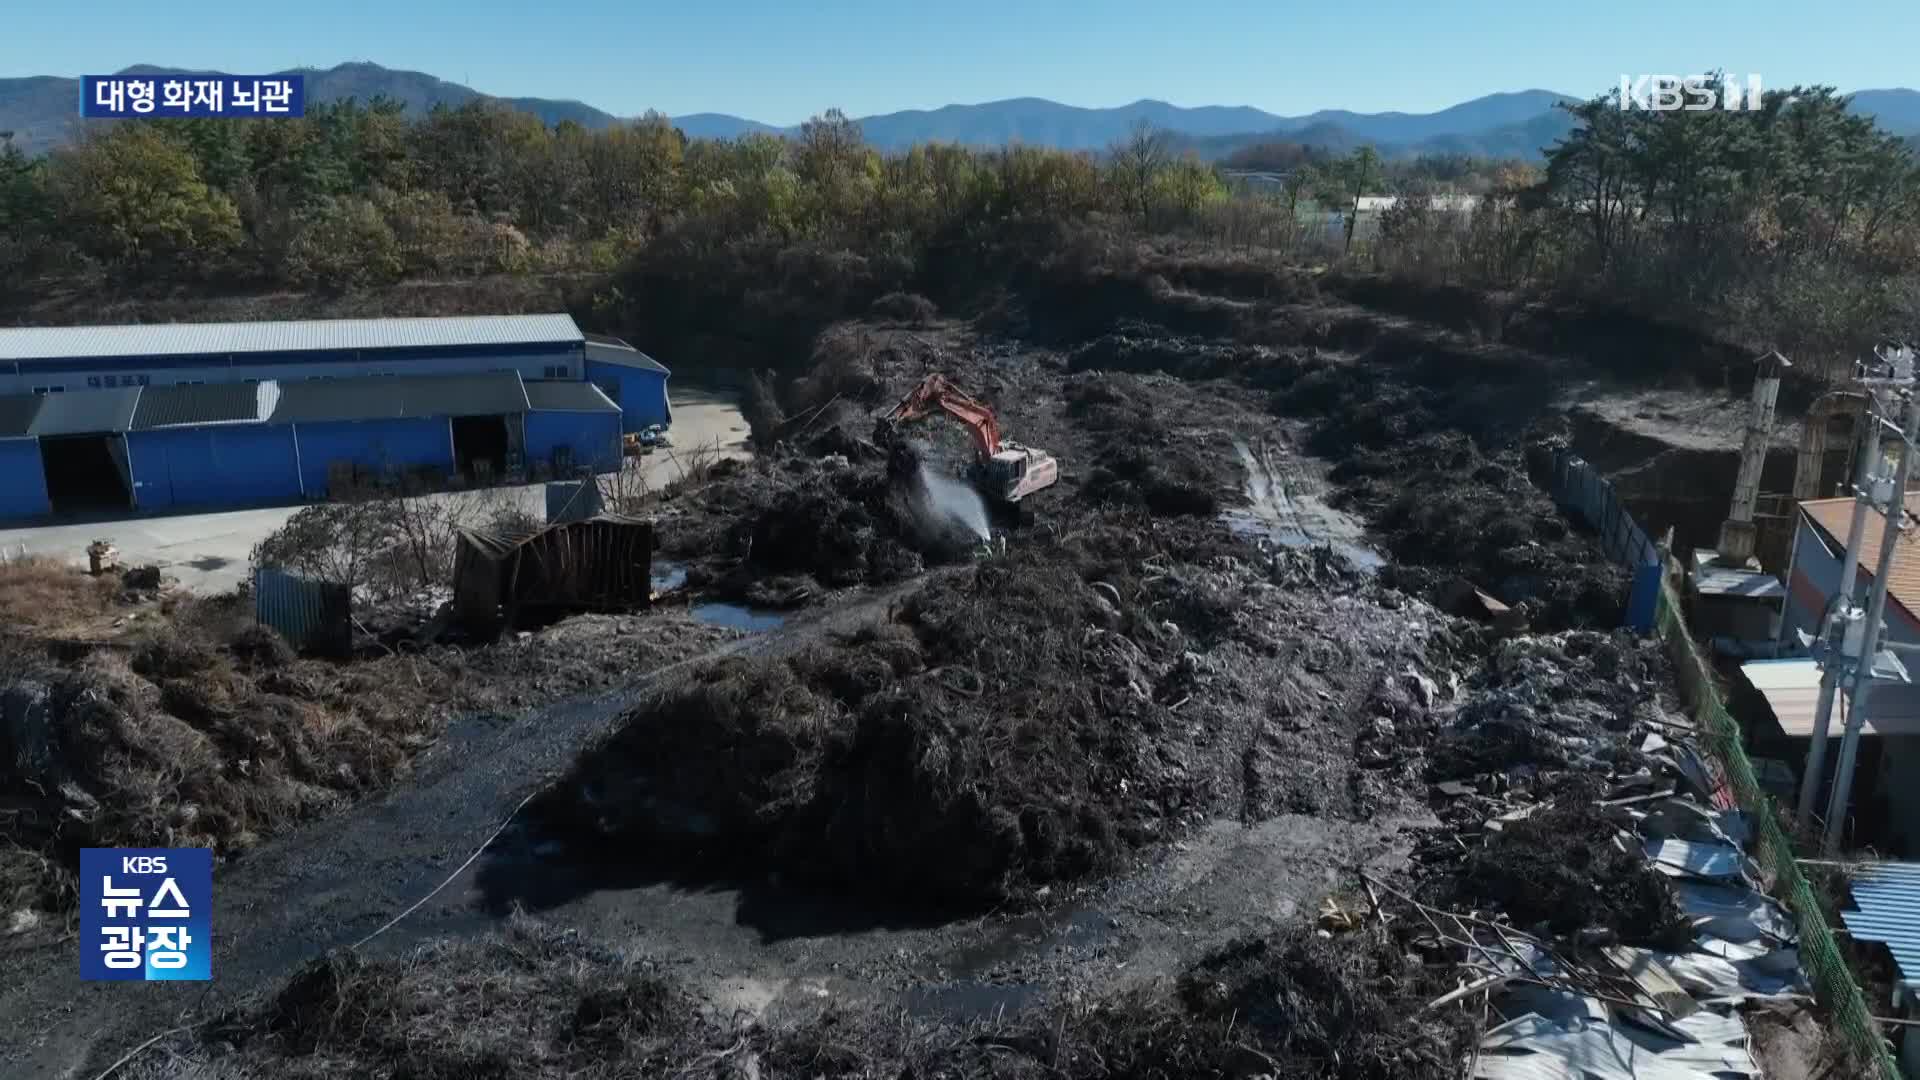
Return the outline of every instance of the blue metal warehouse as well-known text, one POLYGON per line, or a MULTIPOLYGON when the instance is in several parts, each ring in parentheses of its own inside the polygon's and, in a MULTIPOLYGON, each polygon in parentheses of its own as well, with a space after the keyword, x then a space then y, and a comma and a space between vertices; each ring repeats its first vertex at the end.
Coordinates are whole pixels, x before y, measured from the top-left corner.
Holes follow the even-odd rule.
POLYGON ((619 468, 622 433, 670 421, 665 368, 617 339, 586 340, 566 315, 347 321, 0 330, 0 392, 0 433, 0 518, 26 518, 64 510, 206 508, 323 498, 347 476, 395 481, 421 472, 486 480, 524 469, 532 476, 619 468))

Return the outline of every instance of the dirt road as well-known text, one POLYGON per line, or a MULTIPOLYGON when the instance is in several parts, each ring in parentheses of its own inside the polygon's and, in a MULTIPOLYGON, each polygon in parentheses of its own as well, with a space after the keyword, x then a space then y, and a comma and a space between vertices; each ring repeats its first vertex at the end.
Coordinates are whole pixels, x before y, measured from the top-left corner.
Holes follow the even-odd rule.
POLYGON ((1347 515, 1324 504, 1314 496, 1296 490, 1306 479, 1297 460, 1283 468, 1278 448, 1269 440, 1259 441, 1257 450, 1238 437, 1233 440, 1238 459, 1246 472, 1245 493, 1248 506, 1228 513, 1230 524, 1239 531, 1287 547, 1329 546, 1363 569, 1379 568, 1385 560, 1366 543, 1363 526, 1347 515))

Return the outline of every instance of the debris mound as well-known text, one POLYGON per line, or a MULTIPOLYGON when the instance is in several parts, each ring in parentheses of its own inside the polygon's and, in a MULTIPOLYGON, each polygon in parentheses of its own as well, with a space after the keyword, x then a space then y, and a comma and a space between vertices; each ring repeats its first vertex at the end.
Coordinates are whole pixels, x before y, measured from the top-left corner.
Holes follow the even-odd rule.
POLYGON ((1497 772, 1523 784, 1547 771, 1569 769, 1634 771, 1644 763, 1625 737, 1637 709, 1655 703, 1661 686, 1672 686, 1669 664, 1656 641, 1636 639, 1624 632, 1566 631, 1556 635, 1520 636, 1499 642, 1487 659, 1473 695, 1427 752, 1427 778, 1437 781, 1465 779, 1497 772))
POLYGON ((1072 377, 1066 389, 1067 414, 1083 426, 1104 436, 1081 493, 1092 502, 1149 510, 1159 516, 1211 516, 1219 510, 1220 463, 1209 459, 1208 448, 1195 440, 1175 437, 1156 413, 1154 405, 1157 376, 1089 372, 1072 377))
POLYGON ((648 850, 718 840, 745 863, 886 893, 971 905, 1028 896, 1045 883, 1082 878, 1109 868, 1126 848, 1150 841, 1213 803, 1217 777, 1200 746, 1216 739, 1197 711, 1172 722, 1182 680, 1194 677, 1187 636, 1230 625, 1233 605, 1178 574, 1143 583, 1138 568, 1160 550, 1151 519, 1094 520, 1058 539, 1024 542, 1005 556, 930 582, 888 622, 790 657, 730 660, 658 694, 626 714, 612 736, 584 756, 541 804, 551 824, 617 840, 648 838, 648 850), (1189 631, 1148 610, 1189 619, 1189 631))
POLYGON ((1197 338, 1169 336, 1153 327, 1138 324, 1101 336, 1075 350, 1068 359, 1070 372, 1099 371, 1144 373, 1161 372, 1188 380, 1252 375, 1277 363, 1280 355, 1274 349, 1264 346, 1220 342, 1197 338))
POLYGON ((1667 881, 1632 843, 1621 842, 1619 826, 1597 805, 1603 790, 1595 783, 1571 783, 1552 804, 1519 821, 1509 823, 1482 848, 1469 854, 1455 881, 1459 896, 1467 905, 1496 908, 1522 927, 1545 925, 1555 935, 1571 935, 1593 928, 1611 929, 1620 941, 1674 951, 1688 951, 1694 936, 1667 881))
POLYGON ((1395 583, 1436 597, 1458 576, 1462 575, 1508 606, 1526 603, 1534 628, 1609 627, 1622 623, 1628 572, 1600 554, 1590 539, 1574 530, 1548 496, 1529 482, 1517 448, 1488 453, 1459 433, 1416 434, 1409 428, 1405 442, 1396 437, 1376 449, 1344 424, 1334 430, 1354 440, 1339 454, 1331 477, 1345 489, 1336 504, 1363 512, 1395 560, 1395 583))
POLYGON ((661 532, 669 554, 690 564, 689 582, 750 603, 765 578, 802 576, 826 588, 887 584, 916 575, 929 566, 965 557, 979 544, 979 537, 930 504, 924 485, 891 473, 884 462, 867 453, 851 459, 838 451, 859 445, 838 426, 828 428, 815 440, 833 452, 816 457, 780 451, 717 477, 703 487, 698 506, 676 508, 677 519, 661 532))
POLYGON ((1096 502, 1143 508, 1159 516, 1212 516, 1219 511, 1219 499, 1210 470, 1198 451, 1190 448, 1184 453, 1173 453, 1168 446, 1153 448, 1131 445, 1110 450, 1097 457, 1093 470, 1082 489, 1085 496, 1096 502))
POLYGON ((1456 1076, 1474 1026, 1460 1009, 1423 1012, 1420 1006, 1453 986, 1445 969, 1428 970, 1392 935, 1375 927, 1324 940, 1304 931, 1234 942, 1186 972, 1173 988, 1156 986, 1088 1001, 1051 1004, 963 1025, 878 1008, 842 1005, 774 1020, 728 1018, 651 961, 626 956, 526 918, 514 917, 503 932, 475 941, 437 941, 398 958, 370 960, 342 951, 311 962, 268 997, 169 1040, 164 1049, 178 1075, 620 1077, 634 1076, 795 1077, 942 1076, 962 1080, 1043 1075, 1078 1080, 1131 1076, 1281 1076, 1315 1080, 1437 1080, 1456 1076))
POLYGON ((60 911, 74 899, 71 878, 80 847, 206 846, 223 855, 245 850, 267 835, 331 810, 396 778, 442 720, 425 702, 454 697, 449 678, 425 666, 423 681, 395 679, 381 666, 337 668, 319 661, 295 661, 284 643, 267 631, 245 631, 231 650, 171 628, 123 650, 100 648, 67 667, 35 669, 12 681, 0 696, 7 722, 0 731, 0 809, 8 810, 13 844, 35 857, 9 857, 0 868, 0 890, 22 905, 60 911), (419 693, 393 691, 395 682, 419 693))
POLYGON ((1422 1080, 1457 1076, 1461 1052, 1471 1039, 1471 1026, 1457 1010, 1423 1013, 1425 1003, 1454 985, 1446 970, 1428 970, 1392 933, 1372 927, 1331 940, 1303 927, 1269 937, 1239 940, 1205 960, 1179 980, 1180 995, 1191 1016, 1202 1023, 1232 1023, 1252 1045, 1221 1042, 1215 1052, 1226 1058, 1193 1063, 1203 1069, 1186 1075, 1216 1075, 1233 1071, 1227 1061, 1252 1055, 1269 1075, 1422 1080))
POLYGON ((308 963, 269 998, 250 1011, 231 1013, 207 1027, 205 1041, 273 1060, 273 1075, 316 1077, 345 1075, 466 1076, 573 1076, 619 1063, 631 1075, 663 1075, 673 1066, 687 1064, 717 1042, 715 1025, 701 1014, 697 1000, 651 967, 582 941, 576 933, 516 918, 503 933, 475 942, 434 942, 399 960, 369 961, 350 951, 338 951, 308 963))

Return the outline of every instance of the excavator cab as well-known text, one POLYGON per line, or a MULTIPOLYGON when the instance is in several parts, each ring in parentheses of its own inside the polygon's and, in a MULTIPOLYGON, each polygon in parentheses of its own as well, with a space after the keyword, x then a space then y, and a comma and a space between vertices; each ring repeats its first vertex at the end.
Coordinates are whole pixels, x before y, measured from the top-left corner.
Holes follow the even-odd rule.
POLYGON ((1047 452, 1007 443, 1001 451, 983 460, 976 470, 975 483, 1003 502, 1012 503, 1053 484, 1058 479, 1058 463, 1047 452))

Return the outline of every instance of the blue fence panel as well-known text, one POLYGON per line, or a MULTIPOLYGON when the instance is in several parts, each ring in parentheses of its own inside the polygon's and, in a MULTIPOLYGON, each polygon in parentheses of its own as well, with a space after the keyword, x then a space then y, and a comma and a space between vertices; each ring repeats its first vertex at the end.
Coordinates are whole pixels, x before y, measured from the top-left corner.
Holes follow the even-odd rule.
POLYGON ((350 645, 350 590, 342 585, 305 579, 276 569, 263 567, 256 571, 253 586, 257 621, 274 629, 295 649, 300 651, 341 653, 350 645))
POLYGON ((1549 493, 1562 510, 1581 519, 1597 533, 1603 551, 1610 559, 1632 570, 1632 582, 1627 604, 1626 625, 1639 632, 1651 632, 1654 626, 1663 571, 1657 547, 1626 510, 1610 482, 1591 465, 1562 447, 1555 450, 1548 480, 1549 493))
POLYGON ((601 493, 596 480, 586 480, 549 482, 546 486, 547 523, 552 524, 584 520, 597 516, 601 511, 601 493))

